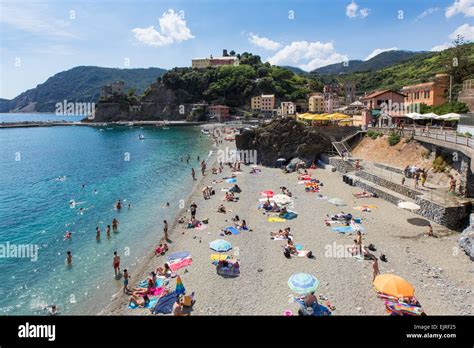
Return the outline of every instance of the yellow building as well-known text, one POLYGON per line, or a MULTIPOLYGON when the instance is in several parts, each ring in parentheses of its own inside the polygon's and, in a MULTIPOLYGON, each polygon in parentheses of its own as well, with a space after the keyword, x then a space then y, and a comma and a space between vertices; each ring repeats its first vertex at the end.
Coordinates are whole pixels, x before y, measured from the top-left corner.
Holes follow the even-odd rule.
POLYGON ((261 96, 251 97, 251 109, 255 111, 259 111, 261 110, 261 106, 262 98, 261 96))
POLYGON ((316 94, 309 97, 309 104, 308 106, 309 112, 318 113, 324 112, 325 110, 325 105, 324 96, 321 94, 316 94))
POLYGON ((251 109, 254 111, 270 112, 274 110, 275 108, 275 97, 272 93, 272 95, 264 95, 258 96, 251 98, 251 109))

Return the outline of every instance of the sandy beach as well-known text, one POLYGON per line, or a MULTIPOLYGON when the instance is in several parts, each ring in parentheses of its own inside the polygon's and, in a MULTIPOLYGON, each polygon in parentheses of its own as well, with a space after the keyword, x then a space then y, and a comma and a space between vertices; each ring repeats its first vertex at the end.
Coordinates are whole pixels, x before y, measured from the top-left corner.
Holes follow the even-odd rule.
MULTIPOLYGON (((352 195, 361 189, 344 184, 340 173, 322 169, 310 170, 311 177, 319 179, 324 184, 320 193, 330 198, 337 197, 345 201, 347 206, 337 207, 317 197, 317 193, 305 193, 304 185, 298 184, 297 173, 285 174, 279 169, 259 166, 263 171, 259 174, 250 174, 251 167, 242 165, 242 173, 237 175, 237 183, 242 190, 238 202, 224 202, 222 188, 229 188, 233 185, 225 182, 213 185, 211 182, 231 175, 230 167, 224 166, 224 172, 215 176, 209 172, 216 158, 215 153, 208 161, 208 169, 204 178, 197 169, 197 180, 180 216, 190 217, 190 213, 186 211, 193 200, 197 205, 197 220, 210 219, 205 230, 183 229, 183 224, 170 223, 170 252, 189 250, 193 260, 192 265, 177 271, 188 293, 195 292, 196 301, 191 315, 282 315, 285 310, 297 311, 297 305, 290 300, 293 295, 286 282, 292 274, 302 272, 313 274, 321 281, 317 294, 328 298, 335 307, 332 315, 387 315, 383 301, 377 297, 372 285, 372 262, 354 258, 329 256, 328 252, 334 246, 353 245, 354 235, 336 233, 324 224, 325 215, 345 211, 361 218, 364 229, 363 243, 376 245, 375 255, 385 254, 389 262, 379 261, 380 272, 397 274, 415 286, 415 295, 428 315, 474 315, 474 266, 457 244, 458 233, 433 223, 435 238, 425 236, 427 228, 410 224, 407 220, 418 216, 381 199, 373 198, 357 199, 352 195), (287 187, 293 194, 293 209, 299 216, 291 221, 271 223, 257 206, 261 191, 267 189, 279 194, 281 185, 287 187), (210 255, 216 253, 209 248, 209 243, 216 239, 224 239, 233 244, 233 249, 224 254, 233 255, 241 261, 241 275, 236 278, 224 278, 217 274, 215 267, 211 264, 210 255), (270 232, 290 226, 296 243, 313 252, 315 258, 297 257, 285 258, 283 254, 283 241, 270 240, 270 232), (232 225, 231 218, 236 215, 247 221, 251 231, 242 231, 239 235, 221 236, 221 229, 232 225), (203 185, 213 186, 217 194, 205 201, 201 192, 203 185), (360 212, 352 208, 363 204, 372 204, 378 207, 370 212, 360 212), (226 214, 218 213, 217 208, 223 202, 227 210, 226 214)), ((166 256, 154 256, 155 245, 150 245, 150 253, 136 269, 128 267, 132 277, 130 283, 132 287, 166 262, 166 256)), ((149 309, 127 309, 128 296, 119 291, 108 306, 99 313, 105 315, 150 315, 149 309)), ((225 141, 220 147, 236 148, 234 143, 225 141)), ((176 279, 170 279, 170 288, 174 289, 176 279)))

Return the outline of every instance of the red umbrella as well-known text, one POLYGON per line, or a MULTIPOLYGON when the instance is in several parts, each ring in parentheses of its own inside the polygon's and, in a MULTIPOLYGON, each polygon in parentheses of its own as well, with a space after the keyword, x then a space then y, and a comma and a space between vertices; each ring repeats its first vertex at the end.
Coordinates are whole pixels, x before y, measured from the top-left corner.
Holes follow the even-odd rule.
POLYGON ((269 190, 263 190, 265 191, 261 191, 260 194, 265 197, 269 198, 273 197, 274 194, 273 191, 269 190))

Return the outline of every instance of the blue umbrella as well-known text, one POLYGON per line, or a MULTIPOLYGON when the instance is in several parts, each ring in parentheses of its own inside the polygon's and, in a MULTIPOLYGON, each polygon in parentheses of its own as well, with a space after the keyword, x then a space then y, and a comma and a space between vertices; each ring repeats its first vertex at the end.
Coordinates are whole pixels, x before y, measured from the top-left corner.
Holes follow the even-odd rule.
POLYGON ((319 280, 312 275, 305 273, 299 273, 291 276, 288 281, 288 285, 290 289, 297 293, 301 294, 305 294, 310 293, 316 291, 319 285, 319 280))
POLYGON ((232 245, 228 242, 224 240, 220 239, 216 240, 214 240, 214 241, 210 243, 210 248, 216 251, 221 252, 225 252, 231 249, 232 249, 232 245))
POLYGON ((230 178, 226 180, 228 184, 229 183, 236 183, 237 182, 236 178, 230 178))
POLYGON ((153 310, 153 314, 163 313, 164 314, 168 314, 172 312, 173 305, 176 301, 178 297, 178 295, 176 292, 172 292, 168 294, 163 296, 164 297, 159 298, 158 302, 153 310))

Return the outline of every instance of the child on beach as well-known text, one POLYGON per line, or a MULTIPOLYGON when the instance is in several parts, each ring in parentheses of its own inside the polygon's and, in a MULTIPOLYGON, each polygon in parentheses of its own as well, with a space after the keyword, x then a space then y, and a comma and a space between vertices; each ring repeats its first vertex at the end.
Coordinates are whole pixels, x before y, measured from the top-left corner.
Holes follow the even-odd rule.
POLYGON ((373 281, 374 281, 376 277, 380 274, 377 258, 373 258, 372 269, 373 267, 373 281))
POLYGON ((124 285, 123 292, 126 294, 128 294, 129 291, 128 286, 130 276, 127 269, 124 269, 123 275, 124 281, 124 285))
POLYGON ((119 273, 120 273, 120 258, 117 253, 117 251, 115 251, 114 254, 113 262, 113 266, 115 274, 116 279, 117 278, 119 273))
POLYGON ((72 266, 72 256, 71 251, 67 251, 67 256, 66 263, 67 261, 67 266, 72 266))

